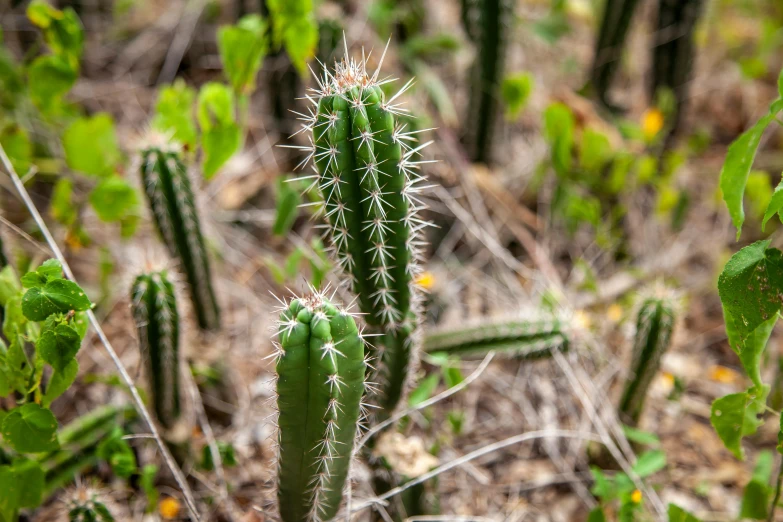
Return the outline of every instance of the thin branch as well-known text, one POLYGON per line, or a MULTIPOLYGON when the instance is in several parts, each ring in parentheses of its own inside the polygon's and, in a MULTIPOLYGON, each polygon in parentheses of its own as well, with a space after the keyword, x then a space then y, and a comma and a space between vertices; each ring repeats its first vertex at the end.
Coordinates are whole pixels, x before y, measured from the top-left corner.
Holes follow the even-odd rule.
MULTIPOLYGON (((149 427, 150 433, 154 438, 166 464, 171 471, 184 496, 185 502, 193 519, 197 522, 201 520, 193 494, 182 471, 176 464, 166 445, 162 439, 154 422, 145 406, 133 381, 103 330, 92 309, 86 311, 90 323, 98 335, 106 351, 114 363, 131 394, 137 411, 149 427)), ((15 171, 2 145, 0 145, 0 161, 13 183, 16 189, 52 251, 61 264, 66 277, 75 282, 75 278, 67 261, 29 195, 21 180, 15 171)))
POLYGON ((520 443, 540 438, 560 437, 565 438, 579 438, 583 440, 598 442, 602 441, 601 436, 588 432, 580 432, 571 430, 551 429, 549 430, 542 430, 519 434, 483 447, 435 468, 424 474, 375 498, 366 501, 353 509, 351 513, 357 512, 377 504, 381 504, 388 499, 397 495, 409 488, 427 481, 445 472, 460 466, 466 463, 501 449, 520 443))

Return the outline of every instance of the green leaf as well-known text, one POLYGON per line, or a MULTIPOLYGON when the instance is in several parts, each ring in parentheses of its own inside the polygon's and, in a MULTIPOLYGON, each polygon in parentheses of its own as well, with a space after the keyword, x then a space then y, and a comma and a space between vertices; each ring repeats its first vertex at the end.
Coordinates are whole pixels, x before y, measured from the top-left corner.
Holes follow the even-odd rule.
POLYGON ((438 385, 440 378, 439 374, 431 374, 420 381, 419 385, 410 394, 408 402, 411 407, 415 406, 429 399, 433 394, 438 385))
POLYGON ((21 283, 24 288, 39 288, 44 286, 47 280, 45 276, 36 272, 27 272, 21 279, 21 283))
POLYGON ((19 175, 23 175, 27 173, 30 167, 33 152, 32 145, 27 132, 24 128, 13 122, 4 126, 0 125, 0 143, 11 161, 13 167, 19 175))
POLYGON ((653 450, 642 453, 638 458, 632 469, 639 477, 644 478, 649 476, 663 469, 666 465, 666 456, 663 450, 653 450))
POLYGON ((307 63, 315 54, 319 39, 318 26, 315 15, 312 0, 268 0, 267 5, 273 25, 273 34, 275 45, 284 45, 291 61, 302 76, 306 76, 307 63))
POLYGON ((580 156, 580 166, 589 173, 600 174, 605 165, 611 160, 612 152, 612 148, 608 138, 605 134, 590 128, 586 128, 583 132, 579 150, 580 156))
POLYGON ((146 512, 149 513, 153 512, 158 503, 159 493, 155 485, 155 480, 159 469, 157 465, 152 464, 148 464, 142 467, 139 479, 139 484, 146 497, 147 503, 146 512))
POLYGON ((63 279, 63 273, 62 266, 59 260, 55 259, 48 259, 41 264, 36 270, 37 273, 45 277, 47 281, 59 279, 63 279))
POLYGON ((34 453, 57 450, 59 446, 56 434, 57 428, 57 422, 51 411, 33 403, 27 403, 10 411, 3 421, 1 430, 5 441, 16 451, 22 453, 34 453))
POLYGON ((81 339, 76 331, 68 325, 61 324, 50 330, 45 330, 41 335, 36 344, 36 349, 45 362, 49 364, 58 372, 64 372, 66 368, 73 360, 81 345, 81 339))
POLYGON ((50 206, 50 212, 53 218, 63 225, 70 226, 75 222, 79 211, 73 201, 73 183, 69 178, 61 177, 57 182, 53 190, 50 206))
POLYGON ((8 302, 11 298, 19 295, 22 290, 22 288, 18 279, 12 266, 7 265, 0 270, 0 307, 5 307, 8 302))
POLYGON ((660 440, 656 434, 638 429, 627 425, 622 425, 623 432, 627 439, 632 442, 648 446, 660 446, 660 440))
POLYGON ((720 187, 734 225, 737 229, 737 239, 739 239, 744 218, 743 198, 748 177, 762 136, 767 127, 775 119, 775 113, 769 113, 761 118, 755 125, 746 131, 730 145, 720 175, 720 187))
POLYGON ((107 461, 115 474, 123 478, 128 478, 136 472, 137 465, 135 455, 127 441, 123 439, 123 432, 121 428, 117 427, 102 441, 98 447, 97 451, 99 458, 107 461))
POLYGON ((31 288, 25 294, 22 300, 22 310, 26 318, 35 321, 42 321, 54 313, 65 313, 72 310, 77 311, 83 311, 90 308, 91 303, 83 291, 76 283, 62 279, 48 281, 45 286, 40 288, 31 288))
POLYGON ((739 519, 767 520, 768 512, 767 506, 770 500, 770 489, 767 484, 754 479, 749 482, 744 489, 740 510, 739 519))
POLYGON ((218 29, 217 37, 219 50, 225 73, 236 94, 249 95, 255 88, 255 79, 267 50, 268 44, 266 37, 266 24, 261 16, 253 14, 244 17, 234 26, 223 26, 218 29))
POLYGON ((764 214, 762 225, 762 231, 764 231, 767 223, 772 216, 780 213, 783 208, 783 178, 775 189, 764 214))
POLYGON ((590 511, 587 518, 587 522, 606 522, 606 518, 602 508, 599 506, 590 511))
POLYGON ((103 177, 113 173, 116 165, 120 162, 121 158, 115 131, 114 123, 110 115, 106 113, 99 113, 91 117, 78 119, 67 128, 63 136, 63 146, 65 153, 66 162, 71 169, 90 175, 103 177))
POLYGON ((718 280, 718 288, 726 319, 736 334, 736 341, 740 351, 750 333, 763 323, 771 319, 783 306, 781 299, 783 292, 783 254, 778 249, 768 249, 769 239, 751 244, 733 255, 726 265, 718 280))
POLYGON ((566 177, 570 173, 572 164, 572 155, 574 123, 574 118, 572 113, 568 107, 561 103, 555 103, 546 108, 544 115, 544 135, 551 148, 551 155, 553 167, 560 177, 566 177))
POLYGON ((21 508, 36 508, 42 501, 42 493, 44 488, 45 476, 43 469, 37 462, 21 457, 14 460, 11 465, 0 466, 0 489, 3 493, 0 497, 0 521, 15 522, 17 511, 21 508))
POLYGON ((208 179, 213 177, 219 169, 239 148, 241 144, 241 131, 234 119, 235 105, 233 92, 225 85, 212 82, 203 86, 199 94, 197 115, 199 124, 202 130, 202 144, 204 151, 204 176, 208 179))
POLYGON ((762 356, 766 347, 771 334, 780 315, 776 314, 770 319, 759 326, 745 338, 744 342, 740 341, 738 334, 735 329, 735 322, 728 318, 724 308, 724 320, 729 343, 732 348, 738 355, 745 371, 755 386, 759 388, 763 386, 761 379, 761 368, 762 356))
POLYGON ((59 101, 71 88, 77 80, 78 72, 67 60, 59 56, 49 55, 36 58, 28 69, 28 82, 30 96, 36 106, 45 112, 51 111, 55 103, 59 101))
POLYGON ((174 84, 161 89, 158 98, 155 109, 155 115, 152 121, 152 127, 165 133, 171 133, 171 138, 179 143, 194 146, 196 142, 197 132, 193 112, 196 95, 195 90, 190 87, 181 79, 177 79, 174 84))
POLYGON ((730 451, 740 460, 744 459, 744 454, 741 444, 742 437, 753 434, 761 423, 757 416, 765 406, 763 399, 764 394, 752 389, 745 392, 727 395, 715 400, 712 405, 710 419, 711 423, 726 447, 730 451))
POLYGON ((123 178, 117 175, 112 175, 99 183, 91 192, 89 198, 90 203, 98 216, 102 221, 109 222, 116 222, 134 213, 137 209, 139 201, 138 195, 135 189, 123 178))
POLYGON ((43 407, 49 407, 54 400, 60 396, 72 385, 76 378, 79 370, 79 365, 77 359, 72 359, 62 371, 55 370, 51 376, 42 400, 43 407))
POLYGON ((277 197, 276 206, 276 215, 272 230, 274 235, 278 236, 282 236, 288 233, 293 225, 299 213, 299 207, 301 203, 301 195, 294 185, 286 182, 282 177, 278 177, 276 184, 276 193, 277 197))
POLYGON ((523 72, 510 75, 504 78, 501 87, 501 93, 503 101, 506 107, 506 118, 510 120, 516 119, 522 112, 527 104, 533 89, 534 83, 533 76, 529 73, 523 72))
POLYGON ((76 62, 82 53, 84 36, 80 20, 72 8, 68 8, 61 11, 40 0, 35 0, 28 6, 27 15, 31 22, 43 30, 45 41, 56 55, 65 55, 76 62))

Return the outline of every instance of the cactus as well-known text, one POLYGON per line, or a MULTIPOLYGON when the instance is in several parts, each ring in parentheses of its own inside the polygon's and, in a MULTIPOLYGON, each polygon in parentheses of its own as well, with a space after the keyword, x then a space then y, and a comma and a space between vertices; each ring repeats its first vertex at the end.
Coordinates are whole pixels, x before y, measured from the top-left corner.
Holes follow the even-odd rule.
POLYGON ((199 327, 203 330, 211 330, 219 328, 219 310, 212 284, 209 262, 191 187, 186 168, 178 152, 157 147, 149 147, 142 151, 141 175, 145 192, 158 230, 171 255, 179 260, 187 281, 191 298, 199 327))
POLYGON ((658 41, 653 49, 653 73, 651 77, 650 98, 654 100, 660 89, 667 89, 672 92, 674 103, 667 127, 668 135, 673 136, 677 132, 688 96, 687 90, 693 62, 694 48, 693 33, 702 9, 703 0, 659 0, 657 27, 658 41))
POLYGON ((165 271, 139 275, 133 284, 132 291, 133 315, 138 331, 141 348, 141 358, 146 371, 154 411, 158 420, 163 427, 170 429, 176 424, 181 412, 179 350, 179 318, 174 288, 165 271))
POLYGON ((482 324, 472 327, 436 331, 425 334, 422 345, 424 351, 430 353, 444 353, 464 358, 481 357, 490 351, 495 350, 500 354, 521 359, 536 359, 548 357, 555 350, 567 351, 569 344, 568 339, 560 323, 548 321, 528 321, 517 320, 504 322, 482 324))
POLYGON ((66 501, 67 515, 69 522, 114 522, 114 518, 105 501, 102 500, 102 495, 99 491, 89 487, 80 486, 75 489, 66 501))
POLYGON ((279 505, 283 522, 299 522, 303 520, 330 520, 339 508, 359 422, 365 374, 364 343, 352 316, 334 305, 324 295, 315 293, 306 297, 292 300, 280 315, 277 392, 279 435, 279 505))
POLYGON ((470 73, 471 85, 467 116, 463 127, 465 131, 465 143, 469 157, 473 162, 488 163, 492 162, 492 149, 494 130, 499 113, 500 85, 504 72, 506 49, 509 31, 513 16, 513 0, 462 0, 462 20, 465 31, 477 47, 477 51, 474 65, 470 73))
POLYGON ((424 145, 412 149, 409 142, 412 138, 396 120, 404 111, 395 101, 410 85, 410 81, 394 96, 387 99, 378 80, 378 71, 369 77, 364 60, 357 62, 347 57, 335 67, 334 75, 326 71, 312 100, 317 107, 305 127, 311 131, 314 145, 311 151, 318 175, 317 183, 324 198, 328 232, 340 266, 351 276, 352 287, 368 325, 382 337, 379 343, 382 347, 381 371, 386 377, 379 401, 384 412, 392 411, 401 397, 413 349, 413 334, 417 327, 419 297, 412 284, 419 271, 417 260, 421 243, 416 236, 426 224, 416 217, 418 185, 423 179, 416 172, 421 162, 415 160, 424 145))
POLYGON ((669 346, 673 329, 675 316, 671 305, 668 301, 658 298, 651 298, 644 302, 638 314, 630 373, 618 409, 620 419, 628 425, 635 426, 640 419, 646 394, 652 380, 659 368, 661 358, 669 346))

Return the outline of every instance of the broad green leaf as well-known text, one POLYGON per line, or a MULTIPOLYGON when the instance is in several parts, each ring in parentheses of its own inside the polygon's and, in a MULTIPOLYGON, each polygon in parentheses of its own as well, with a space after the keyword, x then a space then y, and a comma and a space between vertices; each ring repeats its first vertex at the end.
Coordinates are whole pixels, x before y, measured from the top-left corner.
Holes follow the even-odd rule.
POLYGON ((762 356, 766 347, 772 331, 780 315, 776 314, 771 318, 760 325, 741 342, 735 328, 735 322, 728 318, 724 308, 724 320, 728 339, 730 346, 738 355, 745 371, 752 381, 755 386, 759 388, 763 386, 761 379, 761 366, 762 356))
POLYGON ((744 218, 743 199, 747 181, 761 138, 768 125, 774 120, 776 113, 769 113, 761 118, 755 125, 746 131, 730 145, 720 175, 720 187, 734 225, 737 229, 737 239, 739 239, 744 218))
POLYGON ((22 453, 36 453, 55 450, 59 448, 56 432, 57 428, 57 422, 51 411, 33 403, 27 403, 10 411, 3 421, 1 430, 4 440, 16 451, 22 453))
POLYGON ((137 465, 135 455, 127 441, 123 439, 123 432, 121 428, 117 427, 102 441, 98 447, 97 451, 99 458, 108 462, 115 474, 123 478, 127 478, 136 472, 137 465))
POLYGON ((51 259, 44 261, 36 270, 36 272, 42 275, 49 281, 57 279, 63 279, 63 272, 61 263, 56 259, 51 259))
POLYGON ((110 115, 106 113, 100 113, 93 116, 79 119, 72 123, 65 131, 63 138, 63 145, 66 161, 70 168, 83 173, 95 176, 106 176, 113 173, 116 165, 120 162, 121 158, 115 131, 114 123, 110 115))
MULTIPOLYGON (((764 231, 767 223, 772 216, 776 214, 780 214, 781 210, 783 210, 783 178, 775 189, 764 214, 762 225, 762 231, 764 231)), ((783 222, 783 217, 780 218, 783 222)))
POLYGON ((77 208, 73 201, 73 183, 69 178, 61 177, 55 185, 52 195, 50 206, 50 212, 53 218, 63 225, 69 226, 75 222, 78 214, 77 208))
POLYGON ((624 434, 629 441, 648 446, 660 446, 660 440, 656 434, 638 429, 627 425, 622 425, 622 429, 624 434))
POLYGON ((517 119, 527 105, 529 99, 533 89, 534 83, 533 76, 529 73, 523 72, 510 75, 505 78, 501 85, 501 95, 506 108, 505 115, 507 119, 512 120, 517 119))
POLYGON ((752 389, 745 392, 730 394, 715 400, 712 405, 710 419, 711 423, 726 447, 730 451, 740 460, 744 459, 744 453, 741 446, 741 437, 753 434, 761 423, 757 416, 765 407, 763 393, 758 393, 752 389))
POLYGON ((19 295, 22 290, 19 280, 16 275, 12 266, 7 265, 0 270, 0 307, 5 307, 7 303, 11 298, 19 295))
POLYGON ((39 506, 42 501, 42 493, 44 488, 45 476, 44 471, 38 463, 20 456, 9 465, 0 466, 0 490, 2 494, 0 498, 0 521, 15 522, 16 511, 21 508, 33 508, 39 506))
POLYGON ((278 236, 282 236, 288 233, 293 225, 299 213, 299 207, 301 203, 301 195, 294 185, 285 181, 282 177, 278 177, 276 185, 276 215, 272 230, 274 235, 278 236))
POLYGON ((762 220, 763 216, 771 201, 773 194, 773 190, 768 173, 764 171, 752 170, 748 176, 745 192, 745 199, 749 206, 748 214, 756 221, 762 220))
POLYGON ((599 506, 590 511, 587 518, 587 522, 606 522, 606 517, 602 508, 599 506))
POLYGON ((84 36, 80 20, 72 8, 67 8, 61 11, 52 7, 42 0, 35 0, 28 6, 27 15, 32 23, 42 29, 46 42, 55 54, 68 56, 76 62, 82 53, 84 36))
POLYGON ((34 321, 42 321, 54 313, 65 313, 72 310, 77 311, 83 311, 89 309, 92 304, 79 286, 71 281, 60 279, 47 282, 45 286, 40 288, 31 288, 25 294, 22 300, 22 311, 27 318, 34 321))
POLYGON ((663 469, 666 465, 666 456, 663 450, 652 450, 643 453, 638 458, 632 469, 634 470, 639 477, 644 478, 649 476, 663 469))
POLYGON ((30 96, 33 101, 42 111, 47 112, 51 111, 55 103, 61 99, 71 88, 77 79, 78 71, 65 59, 59 56, 51 55, 37 57, 28 68, 28 81, 30 96))
POLYGON ((24 128, 15 123, 11 123, 4 126, 0 126, 0 143, 5 151, 17 173, 21 176, 27 173, 30 168, 32 155, 32 145, 27 132, 24 128))
POLYGON ((763 323, 769 320, 780 310, 783 303, 780 296, 783 292, 783 255, 780 250, 768 248, 769 239, 751 244, 733 255, 726 265, 718 280, 718 289, 727 323, 736 334, 736 342, 740 348, 751 333, 763 323))
POLYGON ((745 487, 743 493, 739 517, 740 519, 767 520, 768 512, 767 507, 769 503, 770 489, 767 484, 753 479, 745 487))
POLYGON ((202 132, 202 144, 204 151, 204 163, 203 168, 204 176, 208 179, 212 178, 220 168, 239 148, 241 144, 241 131, 234 119, 235 105, 233 92, 223 84, 212 82, 203 86, 199 94, 197 116, 202 132))
POLYGON ((605 165, 610 161, 612 154, 612 148, 608 138, 605 134, 590 128, 583 130, 579 151, 580 157, 579 159, 581 168, 590 173, 596 174, 600 174, 605 165))
POLYGON ((420 381, 419 385, 411 393, 408 401, 410 406, 415 406, 429 399, 434 393, 438 385, 440 378, 439 374, 431 374, 420 381))
POLYGON ((194 105, 196 97, 195 90, 187 85, 182 79, 177 79, 174 84, 161 89, 158 98, 155 109, 155 115, 152 122, 152 127, 165 133, 171 133, 171 138, 178 142, 192 147, 196 144, 197 131, 194 119, 194 105))
POLYGON ((139 199, 136 190, 123 178, 117 175, 112 175, 99 183, 91 192, 89 198, 90 203, 98 216, 102 221, 109 222, 115 222, 131 214, 137 210, 139 199))
POLYGON ((21 283, 24 288, 39 288, 44 286, 47 280, 45 276, 36 272, 29 272, 21 277, 21 283))
POLYGON ((302 77, 307 75, 307 62, 314 57, 319 41, 317 21, 313 15, 300 18, 292 23, 285 29, 284 36, 284 43, 286 51, 292 63, 302 77))
POLYGON ((263 59, 267 51, 266 24, 262 17, 254 14, 243 17, 236 25, 219 27, 217 35, 218 46, 225 73, 235 93, 239 95, 247 95, 255 91, 255 79, 263 59))
POLYGON ((568 107, 560 103, 555 103, 546 108, 544 115, 544 135, 551 148, 551 155, 553 166, 557 174, 561 177, 567 177, 571 171, 572 161, 574 118, 572 113, 568 107))
POLYGON ((679 507, 674 504, 669 504, 668 509, 668 522, 701 522, 697 517, 679 507))
POLYGON ((81 339, 76 331, 68 325, 60 324, 53 329, 43 331, 36 344, 36 349, 44 361, 51 365, 58 372, 64 372, 66 368, 73 360, 81 345, 81 339))
POLYGON ((42 406, 49 407, 54 400, 60 396, 72 385, 76 378, 79 370, 79 365, 77 359, 72 359, 62 371, 55 370, 50 378, 42 399, 42 406))

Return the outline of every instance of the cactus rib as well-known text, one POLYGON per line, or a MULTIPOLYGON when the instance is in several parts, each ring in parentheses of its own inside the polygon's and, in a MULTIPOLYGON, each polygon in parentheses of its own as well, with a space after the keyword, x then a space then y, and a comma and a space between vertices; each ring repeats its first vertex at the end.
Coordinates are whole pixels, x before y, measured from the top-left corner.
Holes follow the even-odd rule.
POLYGON ((421 206, 416 196, 421 178, 417 171, 421 162, 416 160, 424 145, 411 148, 412 134, 404 132, 405 125, 397 125, 396 117, 404 112, 394 100, 411 85, 407 83, 397 95, 387 99, 377 79, 378 72, 369 77, 364 60, 357 62, 347 57, 336 65, 334 73, 325 72, 313 101, 317 108, 305 127, 312 132, 314 146, 311 151, 318 175, 318 186, 325 200, 325 212, 329 225, 327 229, 340 266, 351 276, 352 288, 358 299, 360 308, 372 329, 392 341, 384 344, 382 371, 387 375, 388 385, 382 392, 381 402, 393 407, 400 398, 411 354, 411 336, 418 322, 418 297, 413 288, 413 280, 418 273, 419 233, 426 224, 417 218, 415 213, 421 206))
POLYGON ((471 327, 430 332, 425 335, 422 345, 424 351, 430 353, 444 353, 464 358, 481 357, 490 351, 494 350, 503 355, 523 359, 537 359, 549 356, 553 350, 567 351, 569 344, 568 338, 559 322, 516 320, 512 321, 487 323, 471 327))
POLYGON ((132 287, 133 316, 137 326, 141 348, 141 356, 148 378, 153 405, 156 416, 161 425, 166 428, 172 428, 180 416, 181 411, 179 363, 179 318, 174 288, 165 271, 138 275, 132 287))
POLYGON ((299 522, 303 520, 330 520, 336 513, 340 505, 360 416, 365 372, 364 343, 352 316, 344 310, 337 307, 321 294, 314 294, 293 301, 280 315, 278 375, 277 389, 279 416, 279 503, 283 522, 299 522))
POLYGON ((205 331, 219 328, 219 309, 213 288, 208 256, 198 214, 195 205, 195 199, 186 168, 177 151, 151 147, 142 151, 141 175, 144 188, 156 226, 171 256, 179 259, 188 284, 191 298, 199 327, 205 331))
POLYGON ((654 298, 646 300, 643 304, 638 314, 630 373, 618 409, 621 420, 630 425, 636 425, 640 419, 647 391, 660 365, 661 358, 669 346, 674 324, 674 314, 672 306, 666 300, 654 298))

